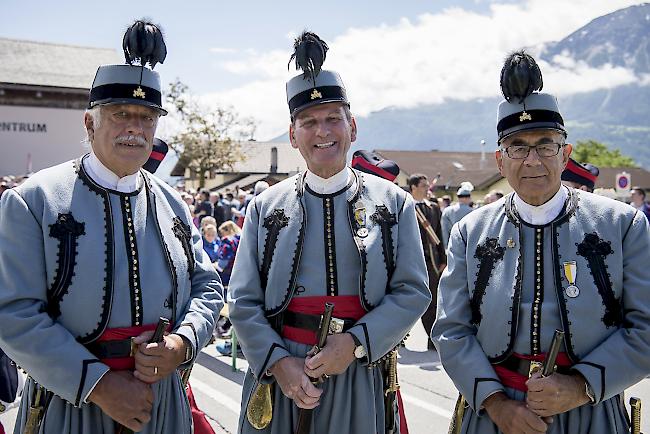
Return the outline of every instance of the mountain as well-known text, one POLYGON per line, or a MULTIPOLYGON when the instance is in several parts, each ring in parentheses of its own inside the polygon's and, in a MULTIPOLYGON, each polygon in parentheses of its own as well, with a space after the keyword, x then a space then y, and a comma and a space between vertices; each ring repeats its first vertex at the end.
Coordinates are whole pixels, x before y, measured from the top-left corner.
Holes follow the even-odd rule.
MULTIPOLYGON (((435 105, 423 105, 408 109, 391 107, 372 113, 366 117, 357 119, 359 134, 353 148, 378 149, 428 150, 435 148, 439 150, 479 151, 481 139, 486 141, 488 151, 496 147, 496 109, 500 98, 468 101, 450 101, 435 105)), ((599 90, 558 98, 569 134, 569 142, 592 139, 600 141, 620 150, 646 168, 650 167, 650 85, 636 83, 603 90, 599 90)), ((650 83, 650 3, 629 7, 595 19, 562 40, 545 44, 539 49, 541 58, 550 63, 554 62, 554 57, 561 54, 586 63, 593 68, 608 64, 630 68, 638 76, 646 76, 646 83, 650 83)), ((274 140, 289 140, 285 134, 274 140)))
POLYGON ((568 36, 560 42, 546 44, 544 51, 544 58, 549 59, 558 54, 567 53, 573 58, 583 60, 591 66, 596 67, 602 66, 608 63, 615 66, 622 66, 632 69, 637 73, 650 73, 650 4, 643 4, 629 7, 595 19, 585 26, 568 36))

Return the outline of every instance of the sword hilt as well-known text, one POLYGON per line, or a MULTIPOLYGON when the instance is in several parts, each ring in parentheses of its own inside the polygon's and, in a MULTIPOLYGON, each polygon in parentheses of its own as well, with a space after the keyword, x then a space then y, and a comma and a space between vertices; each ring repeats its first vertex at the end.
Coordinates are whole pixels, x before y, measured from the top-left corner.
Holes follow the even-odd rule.
POLYGON ((24 427, 23 434, 33 434, 37 433, 40 427, 42 412, 43 414, 43 407, 41 404, 41 400, 43 391, 43 387, 39 385, 35 384, 36 390, 34 401, 32 403, 29 408, 26 422, 24 427))
POLYGON ((387 387, 385 393, 387 395, 392 392, 397 392, 400 388, 397 377, 397 350, 392 350, 387 361, 387 366, 388 376, 387 387))
POLYGON ((630 401, 631 415, 631 434, 641 434, 641 400, 635 397, 631 397, 629 403, 630 401))

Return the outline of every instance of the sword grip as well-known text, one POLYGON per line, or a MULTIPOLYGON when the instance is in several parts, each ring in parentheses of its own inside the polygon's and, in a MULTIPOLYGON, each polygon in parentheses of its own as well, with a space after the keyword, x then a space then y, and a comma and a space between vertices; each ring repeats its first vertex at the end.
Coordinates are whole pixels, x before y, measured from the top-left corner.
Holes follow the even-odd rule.
POLYGON ((156 328, 154 334, 149 342, 150 343, 157 343, 162 341, 163 339, 164 333, 170 322, 168 318, 160 317, 156 328))
POLYGON ((550 348, 544 361, 542 365, 542 376, 546 377, 550 375, 554 372, 556 364, 556 360, 560 350, 562 342, 564 338, 564 332, 556 329, 551 344, 550 348))

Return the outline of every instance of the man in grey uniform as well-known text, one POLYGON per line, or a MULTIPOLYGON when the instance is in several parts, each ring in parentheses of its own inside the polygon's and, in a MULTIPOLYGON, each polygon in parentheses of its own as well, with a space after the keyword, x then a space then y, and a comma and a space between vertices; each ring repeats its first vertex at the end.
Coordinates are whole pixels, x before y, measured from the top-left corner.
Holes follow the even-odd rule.
POLYGON ((569 159, 572 145, 565 143, 566 131, 554 96, 541 92, 541 73, 533 58, 520 51, 508 57, 502 73, 502 89, 506 100, 499 105, 497 165, 515 191, 498 201, 473 212, 452 229, 448 251, 448 265, 439 285, 438 314, 432 335, 444 366, 469 407, 458 406, 456 433, 530 433, 583 434, 628 433, 629 429, 622 400, 622 391, 650 374, 650 269, 647 265, 647 253, 650 248, 650 232, 643 214, 622 203, 561 185, 561 174, 569 159), (556 328, 565 332, 556 372, 546 377, 530 372, 531 363, 544 361, 556 328))
POLYGON ((384 384, 384 370, 391 355, 430 303, 426 269, 415 214, 414 202, 407 193, 386 180, 346 167, 346 154, 356 135, 356 127, 340 76, 335 72, 320 69, 328 46, 314 34, 306 31, 295 41, 295 56, 304 72, 287 82, 287 97, 291 115, 290 136, 293 147, 299 150, 308 165, 307 171, 273 186, 254 198, 248 207, 241 240, 229 288, 230 316, 250 367, 244 381, 239 433, 293 434, 301 409, 313 409, 312 423, 307 432, 322 434, 333 433, 374 434, 380 432, 404 433, 402 412, 398 416, 397 399, 386 400, 385 388, 390 386, 388 397, 394 396, 394 384, 384 384), (323 349, 316 356, 306 356, 316 341, 315 334, 326 301, 335 303, 334 316, 341 320, 342 333, 330 334, 323 349), (308 377, 325 379, 321 386, 314 386, 308 377), (265 418, 257 417, 267 410, 265 418))
POLYGON ((443 247, 446 248, 448 244, 449 237, 453 225, 459 221, 468 214, 474 210, 470 205, 472 201, 471 196, 474 186, 468 181, 462 182, 457 192, 457 196, 458 202, 445 208, 442 212, 441 223, 443 242, 443 247))
POLYGON ((14 433, 23 433, 29 424, 34 433, 113 433, 129 430, 152 434, 189 433, 192 429, 192 417, 177 368, 188 368, 211 336, 216 316, 223 304, 221 283, 202 247, 201 238, 180 196, 160 179, 141 169, 149 157, 159 116, 167 113, 161 106, 160 77, 145 66, 163 62, 166 51, 158 28, 150 23, 138 21, 127 32, 124 46, 128 64, 100 66, 92 86, 84 120, 92 151, 82 157, 38 172, 22 185, 3 194, 0 215, 0 347, 29 374, 14 433), (160 343, 148 343, 161 316, 170 319, 170 331, 160 343), (31 418, 40 410, 40 416, 34 429, 31 418))

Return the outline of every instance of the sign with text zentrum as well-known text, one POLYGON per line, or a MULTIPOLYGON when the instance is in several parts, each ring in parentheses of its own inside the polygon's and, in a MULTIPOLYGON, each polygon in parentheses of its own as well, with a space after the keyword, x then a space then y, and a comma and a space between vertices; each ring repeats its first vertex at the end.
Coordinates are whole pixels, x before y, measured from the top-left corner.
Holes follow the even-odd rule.
POLYGON ((82 142, 85 137, 85 130, 83 126, 83 110, 79 110, 0 105, 0 176, 26 174, 30 169, 34 172, 78 157, 87 151, 82 142))

